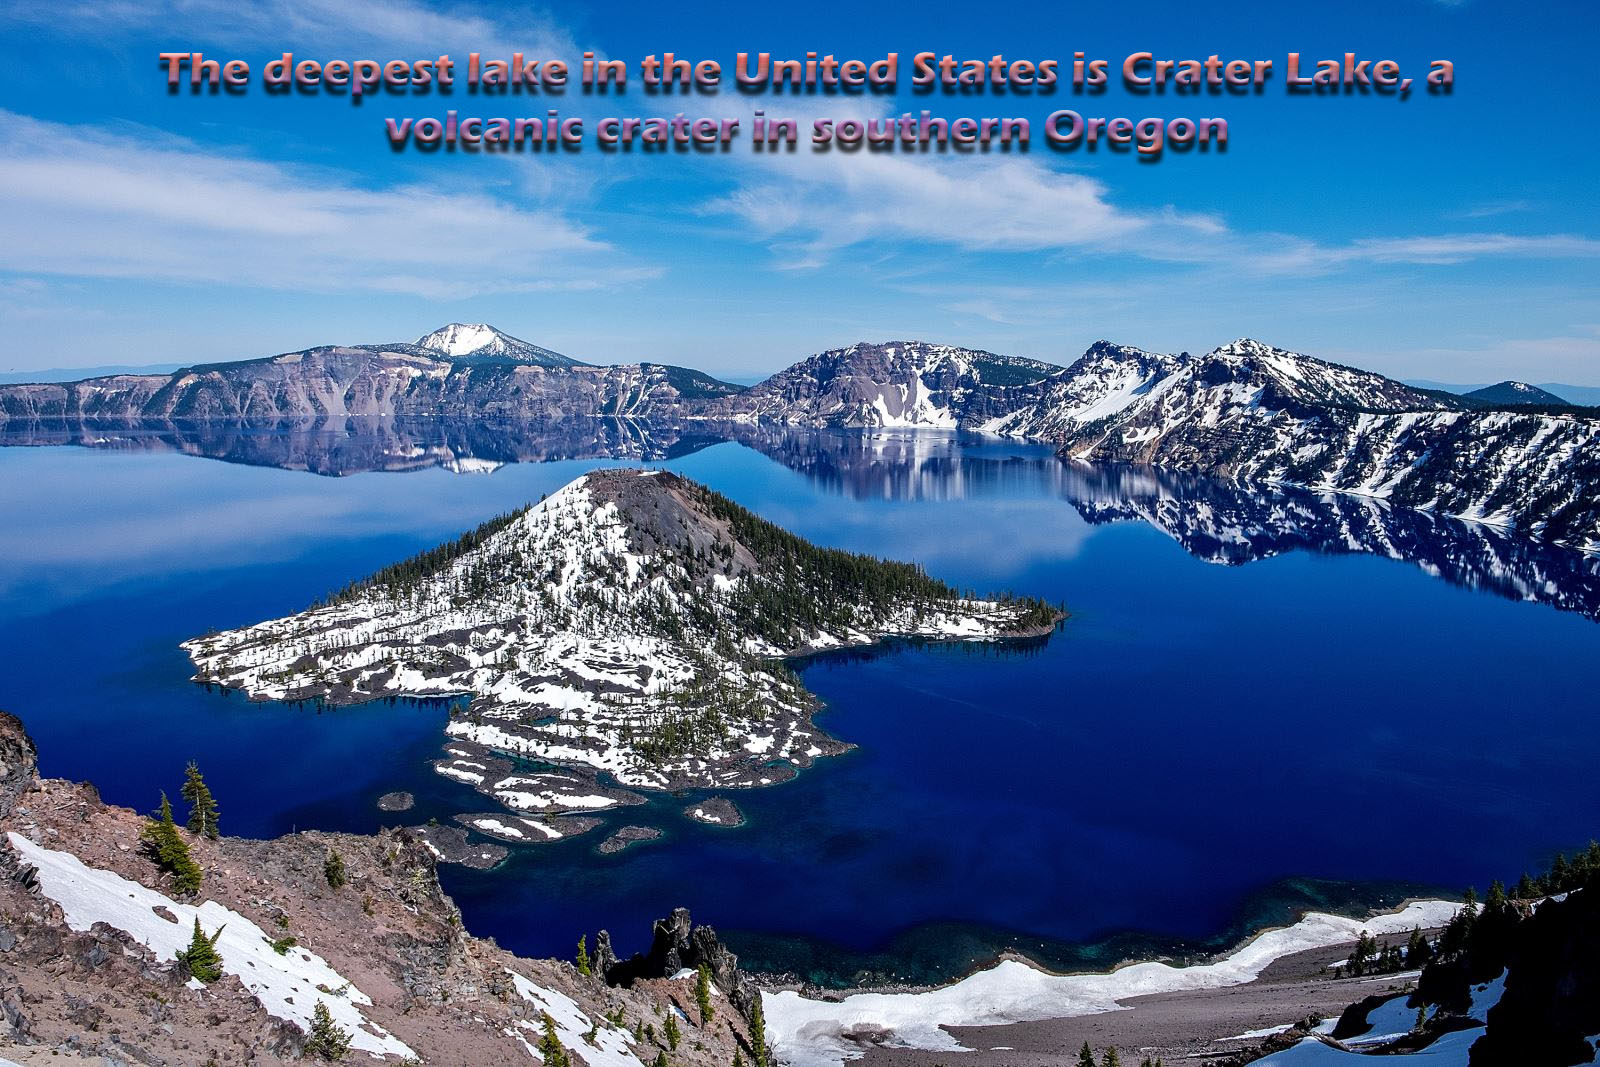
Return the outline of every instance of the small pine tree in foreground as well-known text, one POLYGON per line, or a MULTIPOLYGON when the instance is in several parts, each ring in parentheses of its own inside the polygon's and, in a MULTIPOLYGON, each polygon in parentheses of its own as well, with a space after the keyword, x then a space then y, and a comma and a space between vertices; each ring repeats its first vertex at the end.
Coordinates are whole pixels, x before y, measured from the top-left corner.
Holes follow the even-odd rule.
POLYGON ((697 970, 695 990, 696 1001, 700 1013, 702 1026, 709 1024, 714 1016, 714 1007, 711 997, 711 983, 709 967, 702 963, 697 970))
POLYGON ((1101 1067, 1121 1067, 1119 1054, 1116 1048, 1112 1047, 1107 1049, 1101 1061, 1101 1067))
POLYGON ((192 832, 214 840, 219 837, 218 806, 213 795, 204 781, 196 763, 191 760, 187 765, 185 782, 181 790, 181 796, 190 806, 190 812, 186 827, 192 832))
POLYGON ((159 811, 147 820, 141 831, 141 839, 160 868, 172 875, 177 889, 184 894, 197 892, 202 884, 203 875, 200 867, 193 859, 187 844, 174 823, 169 799, 163 791, 159 811))
POLYGON ((755 1067, 768 1067, 768 1048, 766 1039, 764 1017, 761 1000, 757 995, 754 1003, 750 1022, 749 1033, 755 1067))
POLYGON ((344 862, 341 855, 335 850, 330 850, 325 860, 324 867, 325 878, 330 887, 337 890, 347 884, 348 878, 344 862))
POLYGON ((313 1011, 312 1024, 304 1045, 304 1055, 332 1062, 337 1062, 344 1059, 351 1047, 351 1034, 336 1024, 324 1000, 319 999, 313 1011))
POLYGON ((571 1067, 570 1055, 560 1041, 553 1018, 547 1012, 543 1016, 543 1032, 538 1048, 545 1067, 571 1067))
POLYGON ((215 946, 223 928, 219 927, 217 931, 208 938, 203 931, 197 916, 194 920, 192 937, 188 948, 178 952, 176 957, 194 979, 206 984, 218 981, 223 977, 222 959, 215 946))
POLYGON ((669 1010, 666 1017, 664 1028, 664 1033, 669 1046, 673 1051, 677 1050, 681 1037, 681 1030, 677 1023, 676 1014, 669 1010))
POLYGON ((1078 1067, 1098 1067, 1093 1051, 1086 1040, 1083 1044, 1078 1057, 1078 1067))

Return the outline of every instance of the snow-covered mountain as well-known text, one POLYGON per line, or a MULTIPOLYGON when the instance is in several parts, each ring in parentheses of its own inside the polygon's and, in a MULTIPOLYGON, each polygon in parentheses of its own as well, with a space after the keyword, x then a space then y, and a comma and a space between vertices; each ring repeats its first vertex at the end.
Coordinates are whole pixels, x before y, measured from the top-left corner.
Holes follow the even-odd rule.
POLYGON ((1165 355, 1099 341, 1069 367, 918 341, 862 343, 812 356, 747 389, 686 368, 647 363, 595 366, 576 363, 483 325, 456 323, 401 345, 321 347, 260 360, 192 367, 167 375, 121 375, 73 383, 0 386, 0 419, 29 421, 94 418, 188 420, 407 415, 557 419, 603 417, 682 422, 691 420, 835 427, 974 429, 1052 442, 1073 459, 1149 464, 1233 479, 1288 483, 1381 497, 1400 504, 1476 519, 1570 546, 1600 550, 1600 475, 1593 458, 1599 421, 1581 411, 1546 413, 1519 402, 1456 397, 1243 338, 1201 355, 1165 355))
POLYGON ((551 367, 568 367, 581 365, 581 361, 511 336, 487 324, 451 323, 425 334, 414 342, 416 346, 440 353, 458 363, 466 361, 497 361, 551 367))
POLYGON ((648 363, 590 366, 486 327, 451 324, 410 343, 323 346, 261 359, 191 366, 167 375, 120 375, 74 382, 0 386, 0 419, 114 418, 207 420, 415 414, 539 418, 610 416, 645 418, 682 415, 687 404, 738 393, 740 388, 687 368, 648 363))
POLYGON ((1460 409, 1449 399, 1370 373, 1318 360, 1245 339, 1197 357, 1179 357, 1168 373, 1150 373, 1144 354, 1116 351, 1053 384, 1050 396, 1004 423, 1010 431, 1057 441, 1064 456, 1083 461, 1146 464, 1232 480, 1289 484, 1382 498, 1401 505, 1473 519, 1585 550, 1600 549, 1600 468, 1595 461, 1600 421, 1574 416, 1460 409), (1120 381, 1139 383, 1116 394, 1114 402, 1084 408, 1071 388, 1081 374, 1097 384, 1107 379, 1104 362, 1129 364, 1120 381))
MULTIPOLYGON (((452 738, 531 758, 608 772, 624 784, 652 788, 752 786, 781 781, 816 757, 844 750, 810 722, 816 703, 780 658, 802 652, 874 642, 890 635, 982 641, 1049 633, 1060 613, 1034 600, 969 600, 914 567, 813 547, 687 479, 658 470, 612 470, 589 473, 541 502, 350 587, 323 605, 291 617, 188 641, 198 681, 242 689, 255 698, 351 702, 383 695, 446 697, 468 693, 472 703, 447 727, 452 738)), ((520 774, 487 776, 483 760, 441 766, 516 811, 618 803, 618 797, 592 791, 573 801, 570 786, 520 774)))
POLYGON ((708 416, 818 426, 930 428, 952 429, 989 422, 1037 400, 1049 379, 1063 368, 1031 360, 918 341, 862 343, 817 354, 722 402, 707 405, 702 412, 708 416))
POLYGON ((1171 375, 1182 365, 1183 357, 1154 353, 1101 340, 1094 343, 1078 361, 1049 379, 1039 400, 991 420, 982 429, 1011 436, 1048 438, 1071 431, 1073 427, 1115 414, 1171 375))

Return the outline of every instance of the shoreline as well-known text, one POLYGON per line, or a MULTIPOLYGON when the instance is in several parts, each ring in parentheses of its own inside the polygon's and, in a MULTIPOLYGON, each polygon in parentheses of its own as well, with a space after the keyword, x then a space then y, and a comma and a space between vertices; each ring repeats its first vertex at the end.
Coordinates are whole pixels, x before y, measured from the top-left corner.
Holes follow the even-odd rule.
MULTIPOLYGON (((1265 978, 1288 967, 1298 976, 1287 1002, 1274 1004, 1280 1017, 1261 1025, 1292 1023, 1305 1016, 1287 1007, 1310 990, 1340 989, 1319 1002, 1337 1009, 1402 978, 1334 979, 1330 966, 1363 930, 1383 938, 1407 934, 1414 925, 1429 930, 1442 926, 1460 905, 1445 900, 1411 900, 1397 909, 1372 913, 1361 919, 1307 910, 1294 924, 1265 927, 1207 962, 1178 966, 1152 959, 1128 961, 1106 971, 1055 973, 1013 956, 950 984, 913 992, 852 991, 835 999, 810 999, 791 989, 764 995, 769 1028, 782 1059, 793 1067, 835 1067, 871 1052, 923 1067, 952 1052, 1016 1053, 1020 1046, 999 1036, 1020 1026, 1035 1046, 1027 1062, 1038 1062, 1037 1052, 1075 1058, 1078 1049, 1065 1034, 1109 1031, 1113 1042, 1129 1043, 1145 1030, 1104 1026, 1104 1017, 1117 1016, 1119 1025, 1143 1002, 1152 1034, 1185 1012, 1150 1008, 1151 1004, 1185 1004, 1221 998, 1239 1006, 1259 1024, 1268 1011, 1253 1004, 1265 978), (1304 969, 1308 961, 1316 961, 1309 978, 1304 969)), ((1206 1040, 1229 1036, 1213 1031, 1232 1028, 1235 1013, 1220 1013, 1206 1040)), ((1193 1033, 1192 1020, 1186 1020, 1182 1034, 1193 1033)), ((1262 1026, 1240 1026, 1240 1035, 1262 1026)))

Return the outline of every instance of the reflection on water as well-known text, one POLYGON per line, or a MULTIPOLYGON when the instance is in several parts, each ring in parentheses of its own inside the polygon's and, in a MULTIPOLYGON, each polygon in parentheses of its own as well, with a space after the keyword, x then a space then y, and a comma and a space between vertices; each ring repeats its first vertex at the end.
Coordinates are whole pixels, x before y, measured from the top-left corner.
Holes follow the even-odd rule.
POLYGON ((336 476, 439 468, 465 474, 489 473, 506 464, 592 459, 654 461, 678 458, 722 442, 736 442, 802 474, 816 486, 852 500, 930 501, 1023 496, 1064 498, 1091 525, 1137 519, 1162 530, 1197 558, 1230 567, 1295 551, 1370 554, 1407 562, 1452 584, 1600 618, 1600 559, 1515 536, 1496 528, 1389 505, 1375 498, 1317 493, 1285 486, 1242 485, 1147 468, 1099 468, 1062 461, 1043 446, 942 432, 827 430, 730 423, 647 423, 620 418, 549 421, 339 417, 322 419, 200 423, 96 420, 49 420, 0 423, 0 446, 68 445, 127 452, 176 452, 231 462, 336 476))

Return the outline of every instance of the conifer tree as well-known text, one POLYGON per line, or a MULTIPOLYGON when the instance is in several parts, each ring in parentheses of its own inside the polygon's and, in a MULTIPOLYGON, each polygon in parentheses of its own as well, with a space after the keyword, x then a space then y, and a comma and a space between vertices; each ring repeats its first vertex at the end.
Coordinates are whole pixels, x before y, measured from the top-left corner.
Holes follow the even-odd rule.
POLYGON ((749 1033, 754 1061, 754 1067, 768 1067, 768 1051, 761 998, 757 996, 754 1002, 750 1024, 749 1033))
POLYGON ((702 963, 697 969, 695 992, 696 999, 700 1014, 702 1026, 709 1024, 714 1016, 714 1007, 711 997, 711 983, 709 967, 702 963))
POLYGON ((545 1067, 570 1067, 570 1056, 560 1041, 553 1018, 546 1012, 543 1016, 543 1033, 538 1047, 545 1067))
POLYGON ((312 1025, 304 1045, 304 1055, 332 1062, 343 1060, 350 1050, 351 1034, 336 1024, 324 1000, 318 999, 313 1011, 312 1025))
POLYGON ((324 872, 326 881, 331 888, 337 890, 347 884, 348 877, 344 862, 341 855, 338 851, 330 849, 324 864, 324 872))
POLYGON ((147 820, 141 831, 141 839, 156 862, 163 870, 173 875, 176 888, 183 894, 197 892, 202 883, 203 876, 200 866, 193 860, 187 845, 173 820, 171 805, 164 791, 158 813, 147 820))
POLYGON ((1426 937, 1419 927, 1414 927, 1408 939, 1405 957, 1405 965, 1411 969, 1419 969, 1427 964, 1432 958, 1432 949, 1426 937))
POLYGON ((1502 913, 1508 908, 1508 900, 1503 883, 1498 879, 1494 879, 1491 884, 1487 900, 1485 905, 1487 913, 1497 915, 1502 913))
POLYGON ((732 1063, 732 1067, 745 1067, 741 1052, 736 1045, 734 1052, 734 1057, 732 1063))
POLYGON ((1568 864, 1565 855, 1558 852, 1552 862, 1548 878, 1546 880, 1546 889, 1549 894, 1556 894, 1566 891, 1569 874, 1568 864))
POLYGON ((191 760, 187 765, 185 782, 181 790, 181 796, 191 807, 186 827, 193 833, 201 834, 211 839, 219 837, 218 807, 212 794, 202 777, 195 761, 191 760))
POLYGON ((1112 1047, 1107 1049, 1101 1061, 1101 1067, 1121 1067, 1119 1054, 1116 1048, 1112 1047))
POLYGON ((586 935, 581 935, 577 944, 576 959, 576 966, 580 974, 586 977, 592 976, 592 967, 586 944, 586 935))
POLYGON ((1087 1041, 1085 1041, 1080 1051, 1078 1059, 1078 1067, 1098 1067, 1093 1051, 1087 1041))
POLYGON ((215 946, 223 928, 219 927, 217 931, 208 938, 203 932, 197 916, 194 921, 191 941, 187 949, 178 951, 177 958, 193 978, 206 984, 218 981, 223 977, 222 959, 215 946))
POLYGON ((666 1016, 664 1028, 664 1033, 670 1048, 676 1052, 681 1036, 681 1030, 677 1022, 676 1013, 669 1010, 666 1016))
POLYGON ((652 1067, 669 1067, 669 1063, 665 1051, 658 1051, 657 1055, 653 1063, 652 1067))

